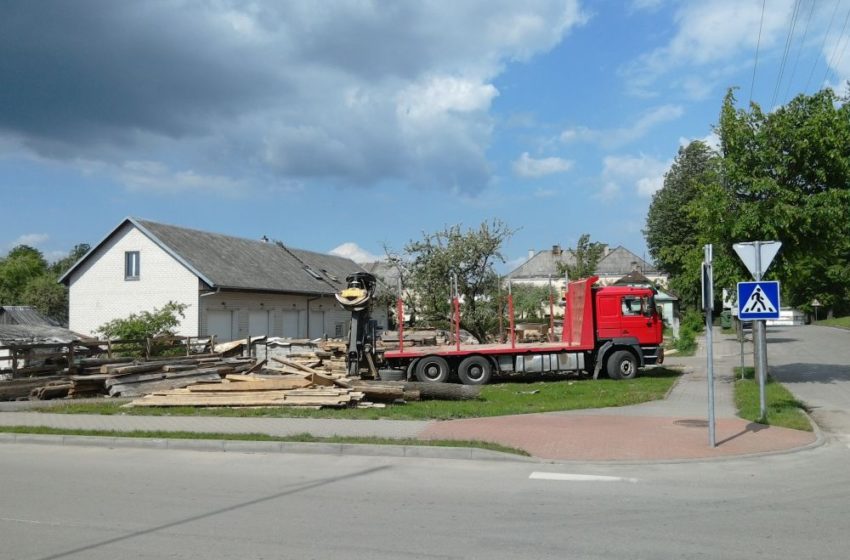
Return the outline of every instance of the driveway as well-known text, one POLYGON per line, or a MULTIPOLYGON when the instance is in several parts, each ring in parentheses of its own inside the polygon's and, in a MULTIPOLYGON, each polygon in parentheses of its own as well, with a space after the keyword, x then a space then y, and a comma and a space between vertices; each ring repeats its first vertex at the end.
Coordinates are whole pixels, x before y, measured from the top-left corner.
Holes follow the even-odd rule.
POLYGON ((769 327, 767 335, 768 341, 768 359, 771 376, 784 383, 793 394, 809 406, 816 421, 826 431, 850 437, 850 331, 831 327, 811 326, 796 327, 769 327))

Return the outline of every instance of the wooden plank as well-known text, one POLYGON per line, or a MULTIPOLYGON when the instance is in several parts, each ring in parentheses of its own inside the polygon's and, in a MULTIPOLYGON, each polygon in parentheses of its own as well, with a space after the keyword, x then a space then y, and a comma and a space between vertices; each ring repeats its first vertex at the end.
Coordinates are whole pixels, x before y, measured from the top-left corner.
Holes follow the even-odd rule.
POLYGON ((309 386, 311 382, 305 379, 287 379, 283 380, 268 380, 242 381, 227 383, 223 383, 196 385, 190 387, 191 392, 206 392, 221 391, 225 392, 285 390, 303 388, 309 386))
POLYGON ((278 362, 285 366, 288 366, 302 371, 307 373, 314 374, 320 374, 322 373, 310 367, 301 364, 297 362, 273 356, 271 359, 278 362))

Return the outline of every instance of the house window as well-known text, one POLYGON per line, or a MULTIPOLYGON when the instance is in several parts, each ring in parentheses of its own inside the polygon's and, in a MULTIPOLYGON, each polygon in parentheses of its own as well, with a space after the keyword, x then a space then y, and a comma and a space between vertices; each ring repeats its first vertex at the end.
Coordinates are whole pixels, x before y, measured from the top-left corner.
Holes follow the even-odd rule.
POLYGON ((140 251, 127 251, 125 254, 125 280, 138 280, 140 276, 140 251))

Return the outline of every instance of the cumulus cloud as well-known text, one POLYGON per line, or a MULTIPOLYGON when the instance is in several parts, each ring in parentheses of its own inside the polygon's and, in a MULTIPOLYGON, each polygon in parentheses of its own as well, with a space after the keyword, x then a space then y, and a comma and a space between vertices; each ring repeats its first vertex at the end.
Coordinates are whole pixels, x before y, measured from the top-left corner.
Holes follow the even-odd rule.
POLYGON ((682 107, 678 105, 667 104, 648 110, 637 119, 631 126, 608 130, 596 130, 584 127, 575 127, 564 130, 560 136, 560 140, 567 143, 581 141, 594 143, 606 148, 613 148, 625 145, 644 137, 656 126, 677 119, 683 115, 684 111, 682 107))
POLYGON ((664 176, 673 161, 662 161, 643 154, 638 156, 608 156, 604 158, 602 175, 603 185, 599 195, 602 199, 617 197, 622 190, 624 185, 633 188, 640 197, 650 197, 663 186, 664 176))
MULTIPOLYGON (((677 76, 667 81, 696 99, 703 97, 719 78, 728 74, 732 67, 723 67, 743 52, 755 52, 762 15, 761 3, 735 0, 706 0, 699 2, 682 2, 674 17, 676 32, 667 44, 642 55, 622 69, 629 92, 639 95, 654 95, 658 80, 675 72, 677 76), (708 74, 704 69, 712 65, 721 65, 708 74)), ((765 9, 759 49, 768 50, 784 37, 793 6, 793 0, 772 0, 769 9, 765 9)))
POLYGON ((680 147, 685 147, 693 141, 700 141, 707 145, 710 148, 716 151, 720 151, 720 139, 716 132, 712 131, 703 137, 692 138, 682 137, 679 138, 679 143, 680 147))
POLYGON ((537 178, 557 173, 567 172, 573 166, 573 162, 559 157, 551 157, 536 159, 530 156, 528 152, 524 152, 513 164, 514 171, 518 176, 526 178, 537 178))
POLYGON ((228 177, 275 177, 281 181, 330 181, 344 185, 371 185, 391 180, 474 192, 487 184, 491 173, 486 156, 493 125, 489 107, 498 93, 493 83, 508 62, 527 60, 556 46, 571 29, 585 21, 576 0, 482 0, 446 3, 354 1, 256 3, 247 1, 126 4, 109 0, 84 0, 77 2, 11 3, 0 20, 0 73, 16 78, 0 90, 0 137, 12 138, 17 147, 50 159, 68 162, 97 161, 131 188, 167 189, 166 176, 177 191, 207 180, 221 193, 232 190, 228 177))
POLYGON ((350 259, 357 263, 365 263, 383 260, 384 256, 379 256, 369 252, 353 242, 346 242, 329 251, 330 254, 350 259))
POLYGON ((37 247, 43 244, 49 239, 49 235, 45 233, 29 233, 20 235, 17 239, 8 244, 9 249, 21 245, 26 245, 32 247, 37 247))

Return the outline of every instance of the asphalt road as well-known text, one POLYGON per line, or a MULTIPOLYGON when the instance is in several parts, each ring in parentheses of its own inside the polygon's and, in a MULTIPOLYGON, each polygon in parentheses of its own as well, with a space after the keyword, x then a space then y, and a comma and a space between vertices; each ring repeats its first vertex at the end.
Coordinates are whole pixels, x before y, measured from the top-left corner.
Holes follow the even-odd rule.
POLYGON ((309 455, 276 455, 9 444, 0 447, 0 560, 77 559, 333 559, 482 558, 630 559, 693 558, 846 559, 847 506, 850 502, 850 449, 834 440, 825 446, 795 454, 718 462, 657 465, 565 465, 309 455), (623 480, 540 480, 535 473, 619 477, 623 480))
POLYGON ((850 331, 836 328, 815 326, 768 328, 768 362, 771 375, 785 384, 795 395, 810 407, 814 418, 823 429, 837 435, 850 436, 850 331))

